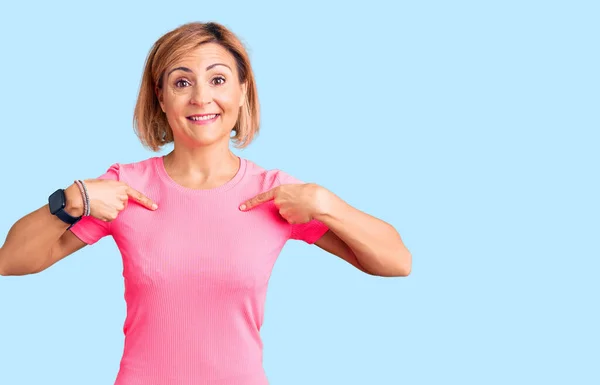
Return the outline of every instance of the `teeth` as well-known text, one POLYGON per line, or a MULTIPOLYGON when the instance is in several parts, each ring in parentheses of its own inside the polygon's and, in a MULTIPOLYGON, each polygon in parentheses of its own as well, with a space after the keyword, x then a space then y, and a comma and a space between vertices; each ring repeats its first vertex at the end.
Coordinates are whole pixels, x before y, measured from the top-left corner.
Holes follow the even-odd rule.
POLYGON ((208 120, 215 118, 218 115, 216 114, 211 114, 213 115, 197 116, 191 117, 191 120, 197 121, 208 120))

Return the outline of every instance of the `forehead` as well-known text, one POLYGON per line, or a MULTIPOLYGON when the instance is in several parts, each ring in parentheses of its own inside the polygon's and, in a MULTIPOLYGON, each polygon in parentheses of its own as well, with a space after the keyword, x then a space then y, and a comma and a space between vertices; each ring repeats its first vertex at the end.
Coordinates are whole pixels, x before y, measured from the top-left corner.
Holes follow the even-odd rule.
POLYGON ((204 43, 190 51, 173 63, 171 67, 186 66, 196 71, 201 69, 203 70, 208 66, 215 63, 221 63, 226 64, 233 70, 235 70, 235 60, 232 54, 227 49, 216 43, 204 43))

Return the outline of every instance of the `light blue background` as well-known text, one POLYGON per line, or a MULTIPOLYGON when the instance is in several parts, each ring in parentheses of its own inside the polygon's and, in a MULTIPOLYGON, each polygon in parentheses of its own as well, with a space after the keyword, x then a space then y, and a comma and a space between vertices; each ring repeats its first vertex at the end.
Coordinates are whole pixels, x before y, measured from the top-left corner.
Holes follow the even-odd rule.
MULTIPOLYGON (((41 206, 56 188, 103 173, 112 162, 133 162, 154 155, 140 146, 130 124, 145 56, 158 36, 188 21, 220 21, 246 41, 254 65, 262 108, 262 133, 249 149, 237 153, 267 168, 279 168, 305 180, 320 183, 356 207, 394 224, 413 255, 413 273, 407 279, 370 277, 313 246, 291 241, 284 249, 272 275, 263 332, 265 347, 264 365, 272 384, 599 384, 598 256, 599 76, 599 8, 594 1, 476 1, 364 2, 354 5, 321 1, 281 4, 188 1, 135 4, 120 2, 82 4, 13 2, 0 8, 2 151, 0 236, 4 237, 15 220, 41 206)), ((122 354, 124 309, 121 255, 109 237, 38 274, 24 277, 0 277, 0 384, 112 384, 122 354)))

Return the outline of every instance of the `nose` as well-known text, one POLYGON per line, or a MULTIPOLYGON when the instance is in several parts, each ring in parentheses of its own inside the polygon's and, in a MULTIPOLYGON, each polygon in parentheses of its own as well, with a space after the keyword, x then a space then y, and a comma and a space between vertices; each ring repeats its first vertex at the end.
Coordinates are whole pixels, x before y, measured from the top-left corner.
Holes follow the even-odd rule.
POLYGON ((212 99, 211 91, 209 87, 205 85, 197 84, 193 87, 193 92, 191 96, 190 103, 196 105, 203 105, 211 103, 212 99))

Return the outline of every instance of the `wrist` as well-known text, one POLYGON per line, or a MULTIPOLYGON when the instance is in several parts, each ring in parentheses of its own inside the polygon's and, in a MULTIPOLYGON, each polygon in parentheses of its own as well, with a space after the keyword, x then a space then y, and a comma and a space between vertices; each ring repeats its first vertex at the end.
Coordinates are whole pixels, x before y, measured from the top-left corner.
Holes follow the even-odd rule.
POLYGON ((316 186, 315 195, 315 206, 314 211, 313 218, 323 222, 328 218, 332 216, 336 209, 339 198, 334 194, 330 191, 320 186, 316 186))
POLYGON ((65 190, 65 196, 66 204, 64 210, 70 215, 74 217, 81 217, 84 213, 84 205, 83 198, 80 191, 78 186, 74 183, 65 190))

